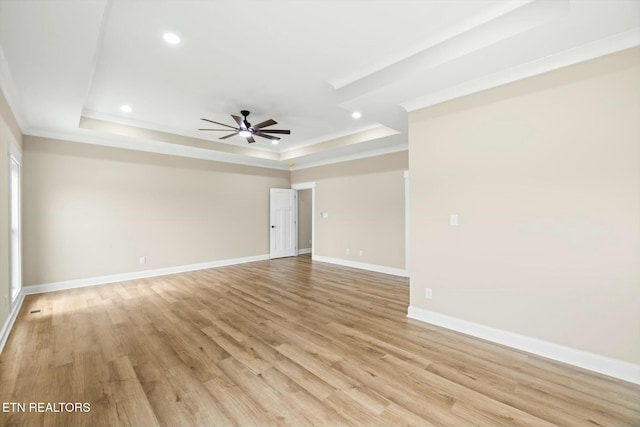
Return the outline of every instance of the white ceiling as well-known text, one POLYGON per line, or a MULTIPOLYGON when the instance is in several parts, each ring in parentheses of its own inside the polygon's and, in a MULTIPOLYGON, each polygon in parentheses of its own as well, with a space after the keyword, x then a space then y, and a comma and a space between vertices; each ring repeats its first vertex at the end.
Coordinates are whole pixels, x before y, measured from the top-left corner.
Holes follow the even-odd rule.
POLYGON ((571 1, 567 0, 444 0, 0 0, 0 84, 25 134, 285 169, 296 168, 407 149, 407 113, 436 103, 640 44, 640 0, 571 1), (223 132, 201 132, 202 117, 233 125, 230 114, 238 115, 241 108, 250 110, 252 124, 271 118, 279 122, 274 128, 292 129, 276 147, 261 137, 251 146, 239 135, 220 141, 223 132), (161 37, 166 30, 180 35, 181 44, 170 47, 161 37), (120 111, 122 103, 134 107, 129 115, 120 111), (362 119, 352 120, 351 111, 362 111, 362 119))

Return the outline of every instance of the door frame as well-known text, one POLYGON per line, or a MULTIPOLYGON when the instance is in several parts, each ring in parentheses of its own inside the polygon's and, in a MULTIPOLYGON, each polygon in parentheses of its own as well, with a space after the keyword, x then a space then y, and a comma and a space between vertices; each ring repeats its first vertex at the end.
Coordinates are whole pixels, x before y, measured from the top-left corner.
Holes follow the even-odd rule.
POLYGON ((410 195, 410 177, 409 170, 405 170, 403 173, 404 179, 404 186, 405 202, 404 206, 405 218, 405 269, 407 277, 410 277, 410 216, 410 201, 409 197, 410 195))
MULTIPOLYGON (((311 211, 312 243, 311 250, 312 260, 315 253, 316 236, 315 235, 315 182, 307 182, 301 183, 291 184, 291 189, 298 190, 302 190, 311 189, 311 211)), ((299 221, 297 217, 298 213, 296 208, 296 234, 298 234, 299 221)), ((296 252, 296 256, 298 255, 296 252)))

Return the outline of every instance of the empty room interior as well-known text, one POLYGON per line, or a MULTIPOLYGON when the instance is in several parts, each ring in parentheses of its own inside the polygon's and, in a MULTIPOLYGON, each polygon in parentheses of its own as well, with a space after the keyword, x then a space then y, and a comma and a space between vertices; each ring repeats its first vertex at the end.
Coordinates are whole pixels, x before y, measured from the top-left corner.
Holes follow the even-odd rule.
POLYGON ((0 0, 0 426, 640 426, 640 0, 385 0, 363 1, 0 0))

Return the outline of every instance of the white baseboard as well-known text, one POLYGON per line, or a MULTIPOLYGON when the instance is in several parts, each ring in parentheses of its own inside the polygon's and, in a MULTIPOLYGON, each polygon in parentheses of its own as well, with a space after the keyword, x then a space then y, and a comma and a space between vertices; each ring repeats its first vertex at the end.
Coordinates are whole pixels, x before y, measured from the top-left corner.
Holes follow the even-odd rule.
POLYGON ((408 273, 405 269, 401 269, 390 267, 373 264, 370 264, 352 261, 334 258, 322 256, 313 255, 312 260, 360 269, 393 275, 404 277, 408 277, 408 273))
POLYGON ((19 312, 23 303, 25 295, 24 288, 22 288, 19 293, 14 304, 12 309, 2 327, 0 331, 0 354, 4 348, 10 332, 16 319, 19 312))
POLYGON ((306 248, 302 249, 298 249, 298 255, 310 253, 312 252, 312 248, 306 248))
POLYGON ((463 333, 551 359, 593 371, 640 385, 640 365, 591 353, 546 341, 495 328, 438 313, 409 305, 407 317, 463 333))
POLYGON ((127 273, 80 279, 41 284, 26 286, 23 288, 25 295, 29 295, 91 286, 137 279, 153 277, 192 271, 226 266, 269 259, 269 254, 216 261, 172 267, 171 267, 127 273))

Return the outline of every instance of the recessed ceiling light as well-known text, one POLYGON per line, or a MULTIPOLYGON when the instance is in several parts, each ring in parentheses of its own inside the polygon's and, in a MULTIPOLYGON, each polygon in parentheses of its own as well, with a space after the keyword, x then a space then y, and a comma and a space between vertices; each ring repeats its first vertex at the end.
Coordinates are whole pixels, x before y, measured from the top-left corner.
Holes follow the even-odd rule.
POLYGON ((352 118, 357 119, 361 118, 362 114, 358 111, 354 111, 352 114, 352 118))
POLYGON ((128 113, 132 112, 132 107, 129 105, 121 105, 120 108, 121 111, 125 113, 128 113))
POLYGON ((168 43, 174 45, 175 45, 179 44, 181 40, 179 36, 177 34, 170 32, 165 32, 163 35, 164 40, 168 43))
POLYGON ((277 145, 279 142, 279 140, 277 139, 272 139, 272 143, 273 145, 277 145))

